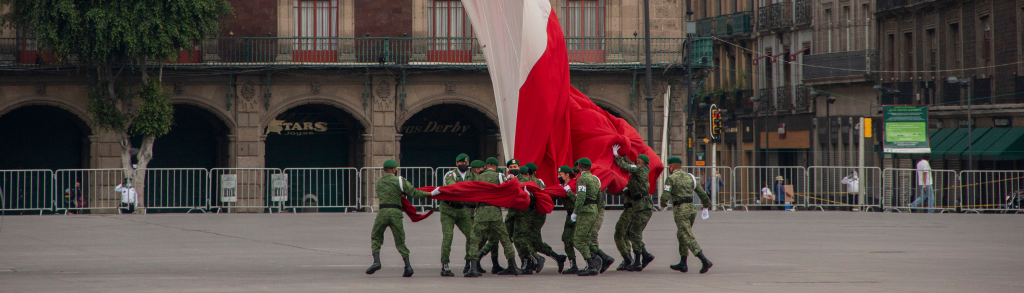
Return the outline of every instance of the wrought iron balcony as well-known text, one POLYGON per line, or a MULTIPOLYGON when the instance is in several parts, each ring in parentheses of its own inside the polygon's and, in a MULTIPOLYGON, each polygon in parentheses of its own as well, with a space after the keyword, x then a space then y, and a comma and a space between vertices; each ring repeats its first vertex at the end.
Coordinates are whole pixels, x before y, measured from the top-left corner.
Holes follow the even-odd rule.
POLYGON ((813 12, 812 5, 812 1, 808 0, 796 0, 794 3, 795 16, 794 21, 794 26, 810 26, 812 23, 813 12))
POLYGON ((776 109, 774 101, 773 90, 772 88, 763 88, 758 90, 759 107, 758 112, 764 114, 769 114, 775 111, 776 109))
POLYGON ((794 104, 793 106, 795 110, 808 110, 810 105, 810 88, 806 87, 802 85, 797 85, 799 86, 795 86, 794 93, 794 104))
POLYGON ((788 111, 793 109, 791 93, 791 86, 785 85, 787 86, 779 86, 776 91, 776 108, 781 111, 788 111))
MULTIPOLYGON (((875 66, 868 63, 869 58, 875 54, 874 50, 859 50, 857 51, 851 51, 808 55, 803 57, 803 69, 805 81, 814 81, 814 83, 821 83, 817 80, 826 79, 843 79, 836 82, 847 82, 853 80, 863 79, 865 74, 873 70, 875 66)), ((871 60, 877 60, 877 58, 871 58, 871 60)))
POLYGON ((916 5, 923 4, 934 3, 938 3, 944 1, 936 0, 876 0, 876 11, 883 12, 891 10, 909 8, 916 5))
POLYGON ((730 20, 728 15, 720 15, 715 17, 715 35, 721 37, 727 36, 731 35, 729 22, 730 20))
POLYGON ((693 51, 694 51, 692 55, 693 61, 693 67, 698 68, 708 68, 712 67, 713 61, 713 40, 710 38, 694 38, 693 51))
POLYGON ((698 36, 703 37, 709 37, 714 36, 716 31, 714 25, 715 25, 714 18, 704 18, 697 21, 698 31, 698 36))
POLYGON ((763 6, 758 8, 758 32, 766 32, 776 30, 783 30, 787 29, 793 25, 792 11, 793 7, 792 2, 781 2, 763 6))
MULTIPOLYGON (((181 67, 323 67, 354 68, 381 67, 485 69, 486 65, 479 43, 475 38, 290 38, 254 37, 250 38, 216 38, 207 40, 193 48, 181 50, 177 58, 161 61, 167 65, 181 67)), ((574 69, 609 68, 643 68, 645 61, 644 38, 566 38, 570 67, 574 69)), ((75 67, 80 65, 73 56, 61 58, 38 46, 35 40, 18 38, 0 38, 0 68, 75 67)), ((682 66, 685 38, 651 38, 651 47, 653 66, 661 68, 682 66)), ((712 52, 708 38, 705 52, 703 39, 695 40, 694 61, 706 57, 710 66, 712 52)))
POLYGON ((752 12, 747 11, 741 12, 734 13, 730 15, 730 35, 744 35, 749 34, 753 32, 752 28, 752 12))

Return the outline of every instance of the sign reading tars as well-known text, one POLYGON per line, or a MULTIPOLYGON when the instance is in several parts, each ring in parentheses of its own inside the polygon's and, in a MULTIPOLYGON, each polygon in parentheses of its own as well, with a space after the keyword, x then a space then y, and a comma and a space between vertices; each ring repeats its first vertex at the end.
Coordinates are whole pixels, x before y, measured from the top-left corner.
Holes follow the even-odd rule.
POLYGON ((310 135, 319 132, 326 132, 328 129, 328 122, 289 122, 281 120, 272 120, 269 124, 266 129, 265 135, 272 133, 280 135, 293 135, 297 136, 306 135, 310 135))

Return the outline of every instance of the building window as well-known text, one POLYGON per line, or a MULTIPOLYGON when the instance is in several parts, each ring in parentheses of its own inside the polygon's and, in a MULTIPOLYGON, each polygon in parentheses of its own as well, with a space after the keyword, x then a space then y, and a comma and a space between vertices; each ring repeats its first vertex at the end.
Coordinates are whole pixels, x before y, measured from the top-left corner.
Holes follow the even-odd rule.
POLYGON ((911 72, 915 70, 914 64, 915 60, 914 61, 913 34, 911 33, 904 33, 904 40, 905 50, 904 48, 905 56, 904 62, 906 65, 906 71, 911 72))
POLYGON ((604 62, 604 41, 598 38, 604 37, 605 10, 605 0, 563 0, 563 10, 565 14, 563 26, 567 40, 567 46, 570 62, 604 62))
POLYGON ((472 28, 461 1, 457 0, 434 0, 428 10, 430 21, 430 42, 428 54, 428 61, 435 62, 471 62, 473 42, 472 38, 472 28))
POLYGON ((949 34, 949 38, 953 44, 952 48, 951 60, 953 64, 952 69, 963 69, 962 64, 962 46, 960 32, 958 23, 950 24, 949 34))
POLYGON ((295 39, 293 46, 293 61, 302 62, 336 62, 338 42, 337 38, 338 18, 338 0, 293 0, 294 33, 295 39))
POLYGON ((934 72, 937 68, 937 53, 935 39, 935 29, 927 29, 926 32, 926 41, 925 46, 928 53, 928 65, 929 70, 934 72))
POLYGON ((980 18, 980 27, 982 36, 981 53, 982 60, 981 65, 984 66, 992 66, 992 35, 990 19, 987 15, 984 17, 980 18))

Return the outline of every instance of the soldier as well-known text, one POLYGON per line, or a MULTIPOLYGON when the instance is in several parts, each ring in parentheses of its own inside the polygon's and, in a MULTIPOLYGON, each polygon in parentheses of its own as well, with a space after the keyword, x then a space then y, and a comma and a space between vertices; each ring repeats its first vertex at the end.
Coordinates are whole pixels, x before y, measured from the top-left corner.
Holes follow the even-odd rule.
POLYGON ((479 160, 473 160, 470 164, 471 171, 474 175, 474 179, 476 174, 477 175, 478 175, 483 172, 484 167, 485 165, 483 161, 479 160))
MULTIPOLYGON (((440 219, 442 227, 443 236, 441 250, 441 259, 442 267, 441 276, 449 277, 454 276, 448 265, 453 237, 454 227, 457 226, 466 239, 467 246, 465 259, 466 263, 463 274, 467 273, 471 266, 468 244, 473 236, 473 211, 475 204, 466 203, 454 201, 441 201, 440 206, 440 219)), ((459 182, 470 181, 474 181, 476 175, 469 171, 470 162, 467 154, 459 154, 456 159, 456 163, 457 169, 447 172, 443 177, 445 181, 445 185, 451 185, 459 182)))
POLYGON ((577 161, 579 168, 582 172, 577 180, 577 188, 573 193, 570 188, 565 188, 570 195, 575 197, 574 213, 570 215, 570 219, 576 222, 574 237, 574 246, 580 253, 587 262, 587 268, 579 271, 578 276, 592 276, 598 274, 603 262, 602 257, 598 255, 596 247, 593 243, 593 236, 597 229, 593 227, 598 219, 598 205, 600 196, 600 181, 597 177, 590 173, 591 161, 587 158, 582 158, 577 161))
MULTIPOLYGON (((702 266, 700 273, 705 274, 713 264, 704 256, 701 249, 692 233, 692 225, 696 215, 695 207, 693 203, 693 192, 698 195, 702 203, 711 203, 707 194, 700 185, 696 183, 696 177, 681 170, 682 160, 677 157, 673 157, 668 160, 670 175, 665 181, 664 192, 660 200, 661 207, 666 207, 667 202, 671 199, 673 206, 673 213, 677 229, 677 238, 679 242, 679 251, 681 258, 680 264, 671 265, 670 268, 681 272, 687 272, 686 259, 690 251, 701 260, 702 266)), ((703 207, 703 213, 707 213, 708 207, 703 207)))
MULTIPOLYGON (((478 235, 485 235, 489 238, 499 241, 504 250, 504 254, 508 260, 508 268, 498 273, 500 275, 517 275, 522 272, 516 267, 515 260, 515 251, 508 236, 508 232, 502 222, 501 215, 501 210, 496 206, 482 202, 477 205, 474 216, 474 229, 478 235)), ((503 183, 506 179, 503 175, 496 172, 498 161, 493 157, 487 159, 485 166, 486 170, 477 177, 477 181, 499 184, 503 183)), ((472 263, 474 269, 469 270, 465 277, 476 277, 480 276, 479 257, 476 251, 469 251, 473 258, 472 263)), ((470 246, 470 249, 474 249, 479 248, 480 238, 474 237, 473 241, 470 246)))
POLYGON ((576 261, 574 245, 575 222, 571 218, 575 205, 575 197, 569 190, 568 182, 575 177, 573 170, 568 166, 561 166, 558 170, 557 176, 561 186, 566 190, 568 196, 561 198, 562 204, 566 211, 566 216, 563 231, 561 238, 567 255, 565 256, 569 261, 570 267, 559 272, 563 274, 578 274, 579 272, 576 261))
POLYGON ((626 158, 618 155, 619 145, 614 145, 613 149, 616 165, 630 173, 629 179, 626 190, 624 209, 615 227, 615 233, 614 237, 617 248, 623 257, 623 261, 616 270, 641 271, 655 258, 646 249, 642 239, 642 234, 653 212, 653 203, 650 198, 649 185, 649 157, 643 154, 638 155, 638 160, 635 164, 626 158), (635 254, 635 258, 630 257, 630 249, 635 254))
POLYGON ((384 176, 375 182, 375 189, 379 202, 379 210, 376 216, 371 233, 371 246, 374 262, 365 272, 371 275, 381 268, 379 254, 384 238, 385 229, 390 228, 394 238, 396 247, 402 256, 405 263, 403 277, 410 277, 414 274, 409 259, 409 251, 405 244, 405 235, 403 225, 402 195, 406 193, 409 198, 425 198, 429 196, 439 194, 438 187, 430 193, 417 190, 411 183, 403 178, 396 176, 398 164, 392 160, 386 160, 383 165, 384 176))
MULTIPOLYGON (((522 265, 522 273, 528 275, 536 271, 543 266, 543 259, 534 256, 534 248, 530 239, 530 225, 529 210, 523 211, 508 208, 504 222, 506 229, 510 234, 510 239, 514 245, 520 257, 522 265)), ((508 172, 506 179, 516 178, 521 183, 527 182, 532 180, 527 174, 529 170, 526 166, 520 166, 520 162, 516 159, 509 159, 506 164, 508 172)), ((490 239, 483 249, 484 253, 491 252, 496 252, 498 243, 494 239, 490 239)))
MULTIPOLYGON (((492 267, 491 274, 496 274, 506 269, 501 267, 498 261, 498 246, 492 246, 491 250, 482 250, 484 244, 488 243, 486 235, 481 235, 476 229, 472 230, 472 235, 479 240, 478 250, 483 253, 477 258, 481 258, 489 252, 491 253, 492 267)), ((485 166, 484 161, 478 160, 474 160, 470 163, 471 171, 473 172, 475 180, 483 171, 485 166)), ((478 267, 479 273, 482 274, 486 272, 478 267)), ((467 246, 469 243, 467 240, 467 246)))
MULTIPOLYGON (((536 207, 536 202, 531 201, 531 207, 528 211, 528 216, 530 220, 529 237, 531 244, 535 251, 534 256, 538 261, 536 266, 538 274, 543 267, 544 259, 538 253, 545 255, 557 261, 559 274, 563 271, 565 262, 568 257, 556 253, 551 246, 544 242, 541 233, 542 228, 546 222, 547 214, 537 212, 536 207)), ((533 163, 527 163, 525 167, 529 168, 528 177, 538 185, 542 189, 546 188, 544 181, 536 177, 537 166, 533 163)))

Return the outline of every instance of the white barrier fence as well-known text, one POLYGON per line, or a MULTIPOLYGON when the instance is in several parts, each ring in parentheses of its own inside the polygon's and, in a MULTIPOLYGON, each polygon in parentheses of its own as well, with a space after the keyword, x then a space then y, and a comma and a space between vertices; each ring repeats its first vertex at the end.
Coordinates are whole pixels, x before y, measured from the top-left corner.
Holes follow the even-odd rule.
MULTIPOLYGON (((714 206, 723 208, 780 210, 801 207, 805 209, 870 209, 893 211, 983 212, 1014 213, 1024 212, 1024 171, 969 171, 894 169, 813 166, 809 167, 684 167, 684 171, 693 174, 712 197, 714 206), (710 176, 716 172, 720 178, 717 197, 712 194, 710 176), (857 172, 857 182, 851 182, 853 172, 857 172)), ((384 175, 382 168, 289 168, 284 170, 271 168, 147 169, 145 184, 138 184, 141 206, 147 213, 227 211, 268 212, 288 210, 295 212, 340 212, 357 211, 369 207, 372 211, 377 204, 374 182, 384 175)), ((121 208, 121 194, 114 189, 126 179, 123 169, 64 169, 60 170, 0 170, 0 211, 4 214, 86 213, 121 208)), ((398 173, 416 187, 444 185, 443 174, 455 168, 401 167, 398 173)), ((417 208, 437 208, 437 201, 430 199, 412 199, 417 208)), ((607 205, 614 207, 623 203, 621 196, 605 194, 607 205)), ((705 204, 695 197, 695 204, 705 204)))

